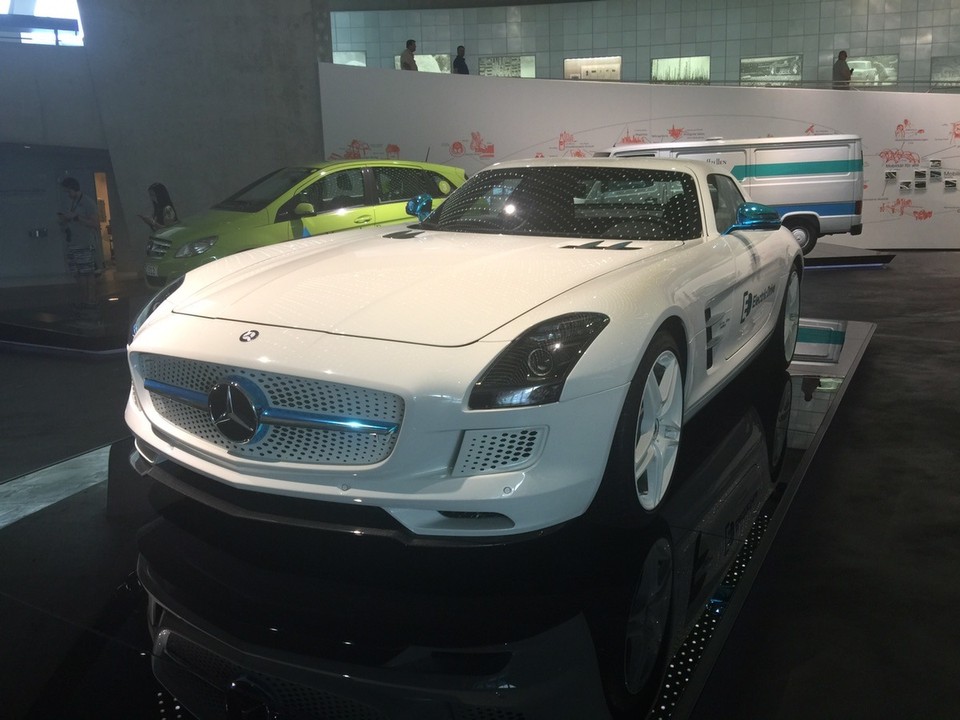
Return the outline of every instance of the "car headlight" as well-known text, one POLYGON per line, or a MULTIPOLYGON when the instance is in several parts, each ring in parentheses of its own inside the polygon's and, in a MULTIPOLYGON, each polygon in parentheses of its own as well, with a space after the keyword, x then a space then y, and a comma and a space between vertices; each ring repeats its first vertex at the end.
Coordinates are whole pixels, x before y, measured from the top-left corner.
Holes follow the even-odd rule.
POLYGON ((166 286, 150 299, 138 314, 131 327, 129 336, 129 340, 133 339, 150 315, 167 299, 178 290, 184 281, 185 277, 181 276, 166 286))
POLYGON ((572 313, 548 320, 529 329, 502 351, 476 382, 469 400, 469 409, 487 409, 541 405, 558 401, 566 379, 587 348, 609 322, 609 316, 597 313, 572 313))
POLYGON ((174 257, 181 258, 190 257, 203 254, 216 244, 219 236, 210 236, 189 242, 182 246, 175 252, 174 257))

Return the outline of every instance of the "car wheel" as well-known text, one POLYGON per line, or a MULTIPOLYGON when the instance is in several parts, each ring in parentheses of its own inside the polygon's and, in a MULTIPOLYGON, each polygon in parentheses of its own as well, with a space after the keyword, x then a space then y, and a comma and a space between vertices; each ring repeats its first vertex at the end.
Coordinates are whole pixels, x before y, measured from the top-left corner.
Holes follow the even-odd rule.
POLYGON ((617 425, 603 481, 595 503, 599 510, 601 522, 619 527, 637 527, 660 505, 668 489, 678 454, 682 422, 683 402, 683 368, 677 342, 669 332, 662 330, 656 334, 645 352, 627 393, 617 425))
POLYGON ((770 396, 765 398, 765 406, 761 412, 761 417, 766 439, 771 480, 777 483, 783 466, 788 447, 788 434, 790 417, 792 409, 793 389, 791 377, 786 371, 781 370, 770 383, 770 396))
POLYGON ((798 267, 794 264, 790 270, 782 303, 780 308, 776 326, 768 347, 771 360, 778 367, 783 368, 787 367, 793 358, 796 346, 799 327, 800 313, 800 277, 798 267))
POLYGON ((672 546, 667 536, 662 536, 653 541, 642 560, 640 577, 636 582, 625 613, 604 614, 594 619, 593 630, 597 635, 598 655, 607 703, 613 718, 644 718, 659 694, 669 659, 674 567, 672 546))
POLYGON ((818 236, 817 229, 811 221, 801 219, 793 220, 788 219, 783 223, 791 232, 798 243, 804 255, 809 254, 814 248, 817 242, 818 236))

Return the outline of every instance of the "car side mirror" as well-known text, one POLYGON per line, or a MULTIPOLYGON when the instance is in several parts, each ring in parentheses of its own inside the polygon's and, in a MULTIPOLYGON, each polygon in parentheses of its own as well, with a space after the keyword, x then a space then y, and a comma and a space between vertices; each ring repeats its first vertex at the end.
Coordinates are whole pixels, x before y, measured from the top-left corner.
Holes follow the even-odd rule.
POLYGON ((406 207, 406 214, 417 217, 421 222, 429 215, 432 210, 433 197, 428 194, 420 194, 408 201, 406 207))
POLYGON ((736 222, 722 234, 727 234, 739 230, 777 230, 781 225, 780 216, 776 209, 759 203, 744 203, 738 208, 736 222))
POLYGON ((308 202, 300 202, 295 207, 293 213, 296 217, 315 216, 317 213, 312 203, 308 202))

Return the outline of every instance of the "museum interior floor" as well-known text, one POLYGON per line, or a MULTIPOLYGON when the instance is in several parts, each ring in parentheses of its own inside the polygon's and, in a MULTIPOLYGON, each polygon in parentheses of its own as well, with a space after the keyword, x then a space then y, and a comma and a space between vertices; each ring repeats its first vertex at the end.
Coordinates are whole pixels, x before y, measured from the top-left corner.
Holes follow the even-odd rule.
MULTIPOLYGON (((878 265, 842 262, 843 249, 824 245, 813 252, 803 285, 803 317, 865 322, 876 328, 771 540, 727 630, 710 649, 711 663, 695 693, 674 716, 702 719, 956 718, 960 670, 960 627, 953 615, 960 603, 960 315, 960 252, 899 252, 878 265)), ((0 696, 0 716, 14 720, 191 718, 190 714, 155 681, 151 672, 144 592, 135 579, 139 530, 156 516, 143 497, 106 481, 126 472, 129 435, 122 418, 129 382, 122 348, 125 325, 146 294, 138 281, 104 280, 102 315, 78 318, 69 311, 69 289, 45 286, 0 289, 0 696)), ((475 718, 526 720, 536 715, 486 715, 475 718)), ((594 720, 571 710, 574 720, 594 720)))

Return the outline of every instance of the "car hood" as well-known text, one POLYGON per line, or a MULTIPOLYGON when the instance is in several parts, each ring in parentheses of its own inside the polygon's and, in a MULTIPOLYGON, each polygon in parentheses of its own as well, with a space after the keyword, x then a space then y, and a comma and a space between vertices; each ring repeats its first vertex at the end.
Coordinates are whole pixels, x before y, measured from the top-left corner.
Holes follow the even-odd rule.
POLYGON ((154 233, 154 237, 170 242, 174 246, 213 235, 220 235, 236 229, 263 226, 266 222, 266 215, 264 210, 256 212, 241 212, 212 209, 206 212, 188 217, 169 227, 154 233))
MULTIPOLYGON (((630 264, 638 263, 682 244, 674 241, 636 242, 607 252, 589 240, 435 232, 406 229, 384 234, 382 230, 339 233, 256 250, 229 257, 207 266, 215 279, 176 303, 173 312, 252 324, 295 328, 343 335, 438 346, 460 346, 475 342, 517 317, 575 287, 630 264)), ((618 241, 604 241, 605 247, 624 246, 618 241)))

